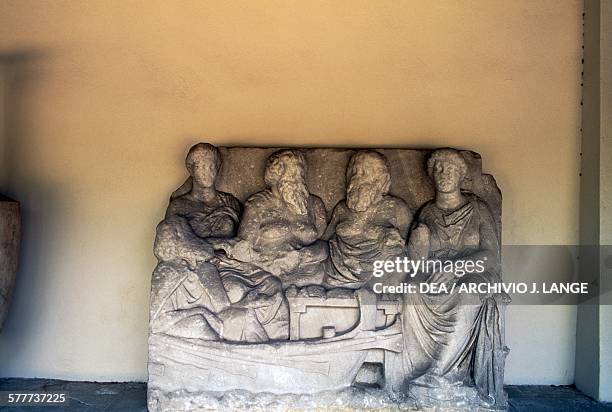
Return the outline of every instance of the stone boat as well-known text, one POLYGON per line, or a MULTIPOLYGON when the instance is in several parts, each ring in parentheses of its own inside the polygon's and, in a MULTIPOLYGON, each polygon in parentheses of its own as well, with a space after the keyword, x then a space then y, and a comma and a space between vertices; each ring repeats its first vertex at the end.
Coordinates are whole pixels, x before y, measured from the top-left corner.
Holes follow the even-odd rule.
POLYGON ((149 365, 149 388, 170 392, 181 390, 192 392, 200 391, 203 387, 212 392, 236 389, 253 392, 264 391, 278 394, 289 393, 315 393, 321 391, 346 388, 353 384, 362 366, 367 363, 384 363, 386 353, 399 353, 402 349, 401 325, 397 323, 379 330, 364 330, 361 320, 355 328, 341 335, 332 337, 267 343, 235 343, 188 340, 162 335, 151 335, 149 341, 151 352, 157 354, 157 362, 151 358, 149 365), (192 373, 186 373, 186 369, 192 369, 192 373))

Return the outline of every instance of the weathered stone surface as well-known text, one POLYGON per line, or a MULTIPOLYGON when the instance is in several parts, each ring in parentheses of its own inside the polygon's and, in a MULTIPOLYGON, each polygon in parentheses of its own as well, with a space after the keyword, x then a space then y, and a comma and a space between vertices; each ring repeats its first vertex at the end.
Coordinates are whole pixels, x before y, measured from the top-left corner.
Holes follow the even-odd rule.
POLYGON ((21 236, 21 220, 19 203, 15 201, 0 195, 0 331, 8 313, 18 265, 19 251, 21 236))
POLYGON ((190 176, 173 194, 164 220, 158 226, 154 251, 159 261, 152 280, 148 399, 150 410, 195 410, 205 408, 261 408, 264 404, 291 407, 378 407, 500 410, 507 406, 502 382, 505 356, 504 317, 507 295, 450 294, 378 294, 373 273, 377 262, 392 262, 398 259, 485 262, 482 272, 465 274, 458 270, 422 269, 414 279, 397 268, 386 273, 384 285, 488 283, 500 280, 501 195, 491 175, 482 174, 480 156, 469 151, 389 149, 371 150, 333 149, 218 148, 200 143, 191 149, 185 162, 190 176), (347 402, 348 392, 357 398, 347 402))

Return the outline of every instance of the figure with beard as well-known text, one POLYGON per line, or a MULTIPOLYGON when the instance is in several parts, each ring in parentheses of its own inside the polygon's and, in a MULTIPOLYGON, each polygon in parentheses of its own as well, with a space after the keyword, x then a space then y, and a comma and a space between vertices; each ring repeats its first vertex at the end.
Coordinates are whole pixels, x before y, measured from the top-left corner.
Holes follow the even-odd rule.
POLYGON ((324 263, 328 256, 326 244, 321 239, 326 227, 326 211, 322 200, 308 191, 305 180, 306 162, 302 153, 296 150, 284 150, 273 153, 268 159, 265 168, 264 180, 268 188, 251 196, 246 202, 236 241, 225 243, 222 247, 231 258, 260 268, 275 275, 281 279, 284 288, 291 286, 321 285, 324 274, 324 263))
POLYGON ((378 152, 366 150, 355 153, 350 160, 346 171, 347 189, 346 198, 336 205, 325 237, 329 239, 330 263, 324 283, 329 286, 357 289, 365 285, 372 277, 374 260, 391 260, 404 256, 406 239, 411 218, 411 212, 403 200, 389 194, 391 178, 385 157, 378 152))

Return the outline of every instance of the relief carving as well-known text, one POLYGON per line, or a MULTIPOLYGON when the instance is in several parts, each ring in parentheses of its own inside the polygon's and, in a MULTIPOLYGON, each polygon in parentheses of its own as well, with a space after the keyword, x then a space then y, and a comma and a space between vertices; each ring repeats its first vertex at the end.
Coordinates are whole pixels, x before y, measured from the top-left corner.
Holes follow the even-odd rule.
POLYGON ((201 142, 190 149, 185 163, 190 177, 171 197, 164 220, 157 227, 154 252, 159 262, 153 274, 150 316, 148 401, 150 410, 186 410, 266 407, 271 402, 282 409, 333 407, 362 408, 370 406, 504 411, 507 405, 502 383, 506 352, 504 338, 504 313, 509 296, 449 293, 377 293, 376 282, 390 286, 426 284, 452 285, 501 281, 500 238, 501 195, 491 176, 481 174, 479 155, 446 148, 434 151, 395 149, 370 150, 218 148, 201 142), (381 277, 375 273, 382 263, 411 260, 486 263, 482 271, 466 274, 456 271, 423 269, 411 275, 395 266, 381 277))

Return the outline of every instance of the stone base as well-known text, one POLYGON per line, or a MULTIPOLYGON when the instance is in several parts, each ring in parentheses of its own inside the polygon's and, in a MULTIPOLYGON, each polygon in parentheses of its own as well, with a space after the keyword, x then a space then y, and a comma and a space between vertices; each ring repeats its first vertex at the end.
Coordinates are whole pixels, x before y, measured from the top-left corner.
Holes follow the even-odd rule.
POLYGON ((407 395, 392 393, 377 387, 351 387, 338 391, 326 391, 313 394, 290 394, 254 393, 243 390, 234 390, 223 392, 188 392, 183 390, 167 393, 157 390, 149 391, 148 408, 150 412, 165 411, 202 411, 217 410, 222 411, 237 410, 260 411, 307 411, 316 410, 335 411, 358 410, 377 411, 381 410, 388 411, 483 412, 501 411, 505 409, 487 407, 482 405, 474 388, 468 387, 456 388, 452 391, 420 387, 412 387, 407 395))
POLYGON ((184 391, 166 393, 156 390, 149 392, 148 401, 149 412, 166 411, 201 411, 214 410, 225 411, 238 410, 259 411, 318 410, 335 411, 358 410, 418 411, 413 400, 389 393, 381 389, 375 388, 350 387, 339 391, 327 391, 314 394, 288 394, 254 393, 242 390, 234 390, 223 392, 203 392, 191 393, 184 391))
POLYGON ((479 395, 475 387, 450 385, 443 387, 430 388, 413 384, 409 388, 408 395, 410 399, 414 400, 417 410, 428 411, 505 411, 507 408, 490 406, 479 395))

